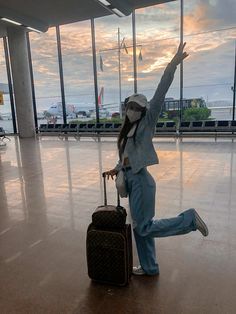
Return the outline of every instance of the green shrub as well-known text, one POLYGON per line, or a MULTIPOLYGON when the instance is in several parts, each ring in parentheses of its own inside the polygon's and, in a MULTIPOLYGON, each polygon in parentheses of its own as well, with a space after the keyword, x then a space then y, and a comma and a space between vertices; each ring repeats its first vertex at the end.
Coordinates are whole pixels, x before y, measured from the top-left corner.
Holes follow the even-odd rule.
POLYGON ((210 117, 211 111, 210 109, 206 108, 187 108, 189 109, 185 109, 183 113, 183 121, 191 121, 206 120, 210 117))

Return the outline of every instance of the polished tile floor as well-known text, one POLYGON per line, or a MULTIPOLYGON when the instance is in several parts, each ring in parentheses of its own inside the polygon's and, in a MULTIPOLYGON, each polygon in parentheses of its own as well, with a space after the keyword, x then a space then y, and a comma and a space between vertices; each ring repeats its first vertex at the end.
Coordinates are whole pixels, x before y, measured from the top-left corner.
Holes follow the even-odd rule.
MULTIPOLYGON (((159 153, 160 165, 148 168, 157 182, 156 217, 173 217, 185 208, 196 207, 209 226, 210 234, 204 239, 198 231, 184 236, 157 239, 156 244, 161 273, 159 277, 133 277, 129 287, 119 288, 91 283, 87 275, 85 243, 87 227, 91 220, 91 214, 98 204, 102 203, 102 187, 101 172, 114 166, 117 159, 115 139, 102 139, 99 143, 89 138, 76 141, 72 138, 60 140, 55 137, 44 137, 38 140, 27 139, 21 140, 14 136, 6 147, 0 147, 0 313, 39 313, 124 314, 128 313, 141 314, 168 313, 225 314, 236 313, 236 144, 230 140, 194 139, 186 139, 182 142, 155 140, 155 146, 159 153)), ((113 181, 108 183, 109 201, 115 204, 116 196, 113 181)), ((128 207, 126 198, 121 204, 128 207)), ((134 248, 134 259, 137 263, 137 256, 134 248)))

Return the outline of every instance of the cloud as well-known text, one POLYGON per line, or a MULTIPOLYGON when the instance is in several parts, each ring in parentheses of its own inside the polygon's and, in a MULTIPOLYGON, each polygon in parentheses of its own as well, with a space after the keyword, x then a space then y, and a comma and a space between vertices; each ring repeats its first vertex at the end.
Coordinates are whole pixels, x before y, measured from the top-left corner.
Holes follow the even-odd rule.
POLYGON ((210 51, 214 52, 217 48, 226 43, 234 41, 236 34, 236 29, 231 29, 233 30, 229 30, 218 32, 214 32, 196 35, 197 36, 192 36, 186 37, 187 42, 188 40, 189 46, 188 44, 191 53, 197 53, 203 51, 210 51))
POLYGON ((216 28, 227 28, 225 27, 235 26, 235 18, 236 4, 235 0, 227 0, 223 1, 219 0, 190 0, 185 3, 184 27, 186 33, 192 33, 201 31, 212 30, 216 28))
MULTIPOLYGON (((217 0, 208 0, 207 3, 208 3, 208 7, 207 16, 208 16, 212 19, 217 20, 219 24, 220 25, 224 24, 226 26, 235 26, 235 18, 236 4, 235 0, 223 0, 225 1, 217 0)), ((206 2, 202 0, 201 0, 201 2, 206 2)))
POLYGON ((156 61, 152 64, 145 70, 141 71, 144 73, 149 73, 156 69, 158 69, 166 67, 166 65, 170 59, 170 54, 166 53, 166 55, 161 57, 158 57, 156 61))
POLYGON ((213 28, 217 26, 217 20, 212 19, 211 20, 207 14, 209 6, 205 3, 200 3, 200 4, 194 7, 194 9, 184 16, 184 28, 185 32, 189 34, 194 33, 211 28, 213 29, 213 28))
MULTIPOLYGON (((231 0, 222 1, 216 0, 190 0, 185 2, 185 39, 187 43, 187 51, 191 54, 184 64, 185 85, 219 84, 230 81, 232 76, 231 71, 234 51, 233 46, 236 34, 236 29, 195 35, 210 30, 235 26, 235 19, 234 15, 235 1, 231 0)), ((165 67, 175 53, 179 40, 179 14, 180 10, 178 0, 170 3, 137 10, 136 14, 137 32, 137 56, 142 45, 143 62, 138 61, 138 85, 139 89, 146 92, 150 99, 162 74, 165 67)), ((118 85, 117 27, 120 27, 121 39, 125 37, 126 46, 130 46, 128 56, 122 49, 121 54, 122 98, 133 91, 132 35, 131 16, 120 19, 113 16, 95 19, 98 75, 98 84, 105 87, 105 102, 118 101, 119 94, 118 85), (104 64, 104 73, 99 70, 99 57, 101 53, 104 64)), ((75 95, 74 99, 90 102, 94 102, 93 69, 91 45, 91 38, 90 21, 69 24, 60 27, 61 31, 64 76, 67 99, 72 99, 71 95, 75 95)), ((60 88, 58 71, 56 38, 55 29, 51 28, 46 34, 30 34, 34 69, 36 93, 39 97, 48 95, 60 97, 60 88)), ((204 88, 186 89, 186 93, 195 97, 202 94, 207 95, 207 88, 212 95, 216 95, 215 89, 206 87, 204 88)), ((175 97, 179 96, 178 84, 179 78, 177 73, 169 94, 175 97)))

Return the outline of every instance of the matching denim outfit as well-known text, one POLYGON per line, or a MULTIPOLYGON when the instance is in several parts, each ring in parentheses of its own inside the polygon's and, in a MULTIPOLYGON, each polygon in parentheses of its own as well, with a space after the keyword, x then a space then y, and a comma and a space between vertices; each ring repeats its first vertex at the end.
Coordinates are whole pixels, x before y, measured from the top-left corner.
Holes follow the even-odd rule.
POLYGON ((129 198, 129 203, 133 225, 133 230, 137 248, 140 264, 145 272, 151 275, 159 273, 159 267, 156 259, 155 244, 154 237, 164 237, 189 233, 196 230, 195 218, 193 209, 186 210, 178 216, 173 218, 154 220, 155 212, 155 201, 156 185, 154 180, 146 168, 144 168, 134 175, 131 169, 125 170, 125 174, 127 182, 127 186, 129 198))
MULTIPOLYGON (((159 161, 152 142, 158 117, 161 111, 162 106, 164 102, 165 96, 173 80, 176 66, 172 61, 167 67, 163 75, 152 100, 150 102, 149 107, 145 115, 137 126, 136 134, 134 139, 132 132, 128 136, 125 150, 129 160, 129 167, 125 170, 131 215, 133 222, 133 228, 140 264, 145 272, 150 275, 159 273, 159 267, 156 258, 154 237, 164 237, 183 234, 196 230, 195 216, 193 209, 186 210, 177 217, 166 219, 154 220, 155 210, 155 201, 156 185, 154 180, 147 170, 147 166, 159 163, 159 161)), ((122 161, 119 161, 115 169, 119 170, 122 168, 122 161)))

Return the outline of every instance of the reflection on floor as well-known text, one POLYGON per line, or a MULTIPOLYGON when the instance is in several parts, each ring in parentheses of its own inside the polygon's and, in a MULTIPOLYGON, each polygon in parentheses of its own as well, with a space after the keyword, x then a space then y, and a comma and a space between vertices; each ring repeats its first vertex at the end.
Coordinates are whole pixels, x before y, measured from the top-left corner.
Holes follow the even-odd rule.
MULTIPOLYGON (((160 165, 148 168, 157 182, 156 211, 157 217, 169 217, 174 216, 184 209, 195 207, 208 223, 210 236, 204 239, 198 231, 187 235, 156 240, 157 250, 161 273, 159 278, 145 277, 132 279, 131 284, 125 288, 121 288, 92 284, 87 276, 85 248, 86 230, 91 219, 91 215, 97 204, 102 204, 102 186, 101 175, 102 171, 112 168, 117 161, 116 144, 115 139, 109 139, 98 142, 87 139, 77 142, 71 138, 66 142, 53 137, 45 137, 40 140, 25 139, 21 140, 13 136, 7 146, 0 149, 0 313, 104 313, 120 314, 127 313, 212 313, 227 314, 236 312, 236 161, 236 144, 228 140, 215 142, 211 140, 186 140, 182 143, 171 141, 167 142, 159 140, 155 143, 160 159, 160 165)), ((108 185, 109 201, 114 204, 116 197, 114 185, 111 181, 108 185)), ((122 205, 128 207, 126 198, 122 205)), ((136 250, 133 258, 137 262, 136 250)))

